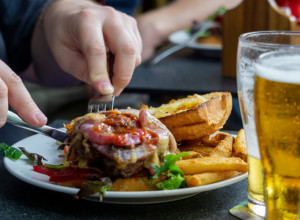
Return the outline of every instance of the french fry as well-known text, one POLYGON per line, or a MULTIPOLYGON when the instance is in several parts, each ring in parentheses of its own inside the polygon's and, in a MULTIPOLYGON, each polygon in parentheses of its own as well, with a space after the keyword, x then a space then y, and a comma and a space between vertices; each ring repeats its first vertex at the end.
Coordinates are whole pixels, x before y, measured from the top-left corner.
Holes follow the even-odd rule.
POLYGON ((186 175, 185 178, 185 182, 188 187, 193 187, 205 185, 221 181, 238 175, 241 173, 237 171, 226 171, 224 172, 207 172, 199 174, 190 175, 186 175))
POLYGON ((199 151, 205 152, 207 155, 208 157, 209 155, 214 149, 214 147, 204 146, 199 146, 198 149, 199 147, 199 151))
POLYGON ((222 157, 230 157, 232 155, 233 145, 233 140, 234 140, 233 136, 229 135, 219 142, 219 143, 213 150, 210 154, 209 156, 213 157, 217 156, 222 157))
POLYGON ((227 137, 227 136, 231 136, 230 134, 223 132, 219 132, 212 135, 205 136, 197 139, 191 140, 185 140, 180 143, 184 146, 188 145, 189 146, 201 146, 212 147, 216 147, 220 142, 221 141, 227 137))
POLYGON ((200 140, 203 145, 208 146, 215 147, 223 140, 228 136, 232 136, 230 134, 223 132, 218 132, 217 134, 203 137, 202 136, 201 140, 200 140))
POLYGON ((244 129, 241 129, 238 133, 235 141, 233 147, 233 155, 242 159, 246 162, 247 162, 247 152, 246 141, 244 129))
POLYGON ((203 158, 198 158, 185 160, 181 160, 174 163, 183 171, 184 175, 189 175, 198 174, 206 172, 230 171, 232 171, 247 172, 248 168, 248 164, 241 159, 242 158, 232 157, 227 158, 223 157, 201 157, 203 158))

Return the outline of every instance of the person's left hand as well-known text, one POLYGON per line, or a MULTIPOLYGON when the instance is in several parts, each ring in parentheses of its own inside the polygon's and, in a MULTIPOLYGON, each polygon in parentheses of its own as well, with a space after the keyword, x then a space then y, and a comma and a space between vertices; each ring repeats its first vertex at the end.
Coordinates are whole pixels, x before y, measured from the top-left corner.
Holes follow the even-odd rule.
POLYGON ((142 42, 138 31, 136 22, 133 18, 110 7, 97 4, 91 1, 83 0, 60 0, 51 4, 45 12, 43 17, 42 24, 47 42, 54 58, 62 70, 93 86, 95 90, 102 94, 109 94, 113 93, 119 95, 123 89, 127 86, 131 79, 135 67, 140 64, 141 58, 142 42), (115 56, 113 71, 112 82, 110 82, 109 75, 107 69, 107 53, 106 46, 115 56))

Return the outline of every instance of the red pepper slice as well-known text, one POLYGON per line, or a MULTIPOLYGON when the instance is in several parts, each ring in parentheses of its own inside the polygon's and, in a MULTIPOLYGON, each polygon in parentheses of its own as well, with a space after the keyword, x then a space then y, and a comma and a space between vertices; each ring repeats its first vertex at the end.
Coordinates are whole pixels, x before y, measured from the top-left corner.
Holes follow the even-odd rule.
POLYGON ((76 180, 97 180, 104 176, 103 175, 103 174, 98 172, 93 169, 85 168, 80 168, 68 167, 60 169, 56 169, 48 168, 43 165, 39 165, 41 166, 33 166, 33 170, 36 172, 44 174, 49 176, 50 177, 49 181, 54 182, 64 182, 76 180))

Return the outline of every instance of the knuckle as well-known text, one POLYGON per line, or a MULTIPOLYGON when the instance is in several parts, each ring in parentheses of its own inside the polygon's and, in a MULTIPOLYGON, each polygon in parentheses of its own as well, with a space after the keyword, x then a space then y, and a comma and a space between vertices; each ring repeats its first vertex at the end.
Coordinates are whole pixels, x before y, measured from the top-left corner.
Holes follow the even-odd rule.
POLYGON ((23 83, 21 78, 16 73, 12 72, 11 73, 9 78, 9 82, 12 84, 16 84, 14 85, 18 84, 22 84, 23 83))
POLYGON ((35 106, 35 103, 31 97, 30 97, 26 99, 25 99, 23 103, 25 107, 26 106, 35 106))
POLYGON ((115 9, 109 6, 105 6, 108 19, 109 22, 108 22, 111 29, 115 29, 120 30, 118 29, 122 28, 122 24, 120 15, 121 13, 116 11, 115 9))
POLYGON ((109 16, 113 18, 117 16, 117 12, 113 7, 109 6, 103 6, 103 7, 106 11, 106 12, 109 16))
POLYGON ((136 19, 130 16, 128 16, 129 20, 133 25, 135 27, 137 27, 137 23, 136 19))
POLYGON ((78 16, 83 19, 88 19, 92 18, 96 16, 95 11, 91 8, 82 8, 80 11, 79 9, 78 16))
POLYGON ((135 55, 137 53, 137 49, 134 42, 128 41, 126 41, 122 43, 121 46, 121 51, 126 55, 135 55))
POLYGON ((102 56, 106 54, 106 49, 105 45, 95 45, 91 44, 93 45, 89 45, 86 47, 86 51, 87 55, 94 56, 102 56))

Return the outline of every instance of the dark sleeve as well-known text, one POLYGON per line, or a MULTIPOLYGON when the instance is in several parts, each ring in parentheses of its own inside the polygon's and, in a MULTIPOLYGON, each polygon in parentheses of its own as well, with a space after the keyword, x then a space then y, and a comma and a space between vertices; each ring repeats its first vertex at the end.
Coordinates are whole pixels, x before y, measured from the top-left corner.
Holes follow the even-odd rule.
POLYGON ((121 11, 129 15, 133 15, 138 6, 142 5, 141 4, 141 0, 105 0, 105 5, 108 5, 116 9, 117 10, 121 11))
POLYGON ((31 59, 31 55, 30 48, 31 38, 34 26, 40 14, 43 9, 51 0, 0 0, 0 27, 6 48, 7 60, 7 64, 16 72, 22 71, 26 69, 30 63, 31 59))

